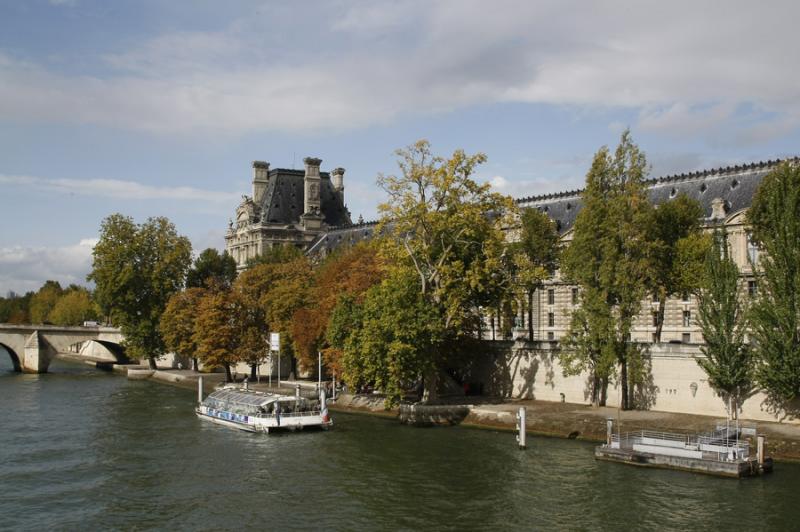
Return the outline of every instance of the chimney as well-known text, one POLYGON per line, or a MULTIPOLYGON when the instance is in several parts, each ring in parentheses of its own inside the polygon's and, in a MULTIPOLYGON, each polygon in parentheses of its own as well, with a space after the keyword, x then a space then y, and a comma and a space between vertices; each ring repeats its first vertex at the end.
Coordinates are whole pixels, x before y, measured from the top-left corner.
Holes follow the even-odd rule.
POLYGON ((711 205, 712 209, 711 218, 714 220, 723 220, 726 215, 726 208, 725 201, 721 198, 717 197, 712 200, 711 205))
POLYGON ((331 178, 334 191, 338 194, 343 203, 344 201, 344 186, 343 181, 345 170, 344 168, 339 167, 334 169, 331 175, 331 178))
POLYGON ((304 186, 304 215, 320 215, 320 169, 321 159, 316 158, 306 157, 304 160, 305 167, 304 186))
POLYGON ((253 199, 255 204, 260 206, 267 188, 268 180, 269 166, 270 166, 268 162, 260 161, 253 161, 253 199))

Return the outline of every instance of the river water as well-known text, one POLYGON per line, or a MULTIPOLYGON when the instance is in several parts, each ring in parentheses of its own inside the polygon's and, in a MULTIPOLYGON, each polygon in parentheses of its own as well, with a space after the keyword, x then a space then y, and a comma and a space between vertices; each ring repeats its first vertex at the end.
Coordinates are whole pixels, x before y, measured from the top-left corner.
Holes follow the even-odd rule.
POLYGON ((647 470, 593 460, 591 444, 548 438, 530 438, 528 451, 518 451, 512 433, 460 428, 421 429, 405 427, 390 419, 335 413, 335 427, 327 432, 255 435, 200 422, 193 413, 195 392, 149 382, 138 382, 78 365, 55 362, 47 375, 15 375, 5 353, 0 353, 0 530, 87 530, 110 529, 224 530, 243 529, 387 530, 676 529, 797 529, 800 525, 800 465, 779 463, 773 475, 739 481, 671 471, 647 470))

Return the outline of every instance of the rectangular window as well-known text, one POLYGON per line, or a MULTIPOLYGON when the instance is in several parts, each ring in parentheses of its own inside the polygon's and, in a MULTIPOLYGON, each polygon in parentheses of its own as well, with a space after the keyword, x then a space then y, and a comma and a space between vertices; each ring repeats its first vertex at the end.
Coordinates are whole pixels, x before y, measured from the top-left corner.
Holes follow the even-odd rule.
POLYGON ((748 257, 749 261, 752 266, 756 266, 758 262, 759 255, 759 251, 758 247, 755 242, 752 242, 751 235, 747 235, 747 245, 748 257))
POLYGON ((578 303, 578 294, 579 296, 578 288, 572 288, 571 294, 572 300, 572 305, 577 305, 578 303))
POLYGON ((758 288, 757 281, 752 280, 747 282, 748 288, 748 294, 751 298, 756 296, 758 292, 758 288))
POLYGON ((654 293, 652 296, 652 302, 657 303, 659 301, 659 297, 657 293, 654 293))
POLYGON ((656 333, 652 333, 652 342, 655 343, 657 342, 657 337, 656 333))
POLYGON ((554 289, 548 289, 547 294, 548 305, 553 305, 554 303, 554 289))
POLYGON ((683 312, 683 326, 686 327, 690 327, 691 325, 691 311, 686 310, 684 311, 683 312))
POLYGON ((657 327, 658 325, 658 313, 657 311, 653 311, 652 314, 652 325, 653 327, 657 327))
POLYGON ((691 343, 691 337, 690 333, 683 333, 682 336, 682 342, 687 344, 690 343, 691 343))
POLYGON ((551 341, 554 340, 554 333, 552 332, 548 332, 547 335, 547 339, 551 341))
POLYGON ((548 312, 548 326, 550 327, 554 327, 555 323, 554 313, 550 312, 549 314, 548 312))
POLYGON ((688 292, 683 292, 682 295, 682 300, 683 302, 687 302, 690 300, 690 296, 688 292))

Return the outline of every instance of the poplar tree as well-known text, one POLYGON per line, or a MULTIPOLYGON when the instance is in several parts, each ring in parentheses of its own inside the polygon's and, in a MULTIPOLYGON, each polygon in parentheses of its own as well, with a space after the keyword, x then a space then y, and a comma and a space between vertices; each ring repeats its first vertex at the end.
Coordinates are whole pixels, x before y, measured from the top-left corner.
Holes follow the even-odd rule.
MULTIPOLYGON (((586 178, 586 186, 582 195, 583 207, 576 220, 572 242, 561 255, 565 277, 581 286, 581 301, 585 311, 573 314, 566 342, 572 348, 562 354, 565 374, 573 374, 583 368, 591 367, 595 372, 591 382, 598 384, 614 377, 621 388, 621 408, 627 409, 632 406, 633 387, 640 379, 641 375, 629 374, 630 367, 644 367, 638 359, 643 355, 640 348, 631 341, 631 330, 652 275, 652 248, 651 239, 652 207, 646 194, 644 182, 647 169, 646 156, 632 141, 629 131, 625 131, 613 156, 605 146, 597 152, 586 178)), ((592 398, 602 395, 592 389, 592 398)))
POLYGON ((751 238, 761 250, 758 262, 754 266, 758 283, 758 298, 752 307, 751 322, 751 333, 757 358, 757 380, 767 395, 772 407, 778 411, 796 410, 800 391, 800 169, 794 163, 784 163, 763 179, 747 214, 747 219, 752 231, 751 238))
POLYGON ((705 342, 700 348, 705 358, 695 359, 701 368, 707 373, 709 384, 723 398, 729 418, 736 419, 742 403, 753 392, 753 360, 751 347, 745 338, 747 325, 746 309, 739 295, 739 268, 730 256, 726 232, 724 227, 715 229, 712 240, 713 244, 706 257, 703 286, 698 293, 698 322, 705 342))

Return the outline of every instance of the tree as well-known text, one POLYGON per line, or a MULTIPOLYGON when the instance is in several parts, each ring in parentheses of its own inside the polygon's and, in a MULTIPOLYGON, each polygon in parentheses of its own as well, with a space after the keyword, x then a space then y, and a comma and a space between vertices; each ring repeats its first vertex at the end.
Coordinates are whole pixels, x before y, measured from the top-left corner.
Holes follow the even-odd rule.
POLYGON ((36 293, 31 299, 30 304, 30 318, 32 323, 42 324, 50 322, 50 314, 64 291, 58 281, 48 280, 36 293))
POLYGON ((49 314, 48 321, 54 324, 62 326, 75 326, 80 325, 87 320, 96 320, 98 315, 96 306, 92 300, 90 292, 85 288, 76 286, 72 286, 62 294, 49 314))
POLYGON ((0 298, 0 323, 20 324, 31 323, 29 316, 29 310, 30 302, 34 294, 33 292, 27 292, 24 296, 20 296, 10 291, 6 298, 0 298))
POLYGON ((795 164, 785 163, 764 178, 754 197, 746 218, 752 230, 751 238, 761 251, 755 268, 759 286, 759 295, 752 307, 751 322, 751 333, 758 361, 757 380, 766 393, 773 409, 787 411, 800 396, 800 169, 795 164))
MULTIPOLYGON (((581 303, 599 314, 597 320, 587 313, 573 314, 567 342, 577 350, 569 356, 585 359, 585 364, 565 364, 565 373, 571 368, 591 366, 597 371, 610 370, 593 376, 592 383, 603 382, 614 376, 621 387, 621 407, 626 410, 632 406, 633 386, 641 376, 629 373, 629 365, 642 366, 637 359, 642 356, 640 348, 630 340, 633 321, 638 314, 648 281, 652 278, 652 246, 649 240, 652 208, 645 191, 644 182, 647 166, 645 155, 632 141, 630 133, 625 131, 613 156, 605 146, 596 153, 586 179, 586 186, 582 195, 583 208, 576 218, 572 242, 561 254, 565 277, 581 286, 581 303), (619 370, 619 375, 612 374, 610 360, 591 360, 597 357, 612 357, 619 370)), ((592 397, 603 395, 592 391, 592 397)))
POLYGON ((193 371, 198 371, 197 352, 197 345, 194 338, 195 324, 200 302, 207 292, 207 288, 192 287, 172 295, 169 300, 162 315, 159 327, 166 349, 173 352, 182 357, 190 358, 192 362, 193 371))
POLYGON ((555 223, 544 213, 532 208, 522 210, 520 218, 521 224, 519 241, 512 245, 516 278, 515 284, 525 290, 527 302, 529 340, 534 341, 533 316, 533 297, 536 290, 540 289, 544 281, 552 277, 557 267, 559 236, 555 223))
POLYGON ((706 255, 704 285, 699 292, 698 321, 704 340, 701 350, 705 358, 698 358, 697 362, 708 375, 709 384, 719 393, 725 402, 729 418, 737 418, 741 405, 753 390, 753 361, 752 350, 745 338, 747 324, 745 307, 740 299, 738 289, 739 269, 729 254, 727 234, 723 227, 714 230, 712 247, 706 255))
POLYGON ((236 277, 236 262, 227 252, 219 253, 219 251, 213 248, 207 248, 196 258, 192 266, 187 273, 186 284, 186 288, 201 287, 207 286, 208 282, 213 282, 229 286, 231 285, 236 277))
POLYGON ((318 351, 323 351, 327 367, 341 372, 339 361, 342 352, 337 349, 331 349, 326 340, 326 334, 334 308, 341 297, 351 297, 358 303, 362 302, 368 289, 383 279, 383 266, 375 241, 358 243, 329 255, 314 271, 307 304, 295 311, 291 321, 291 335, 299 363, 306 368, 316 367, 318 351))
POLYGON ((695 269, 702 266, 703 258, 698 256, 696 265, 685 263, 693 256, 680 253, 687 239, 694 241, 694 237, 700 234, 700 223, 703 212, 701 204, 682 193, 675 198, 653 209, 653 221, 649 225, 652 231, 649 240, 653 247, 651 289, 659 301, 655 338, 655 342, 660 342, 663 325, 666 302, 668 298, 678 293, 695 291, 699 286, 687 284, 686 268, 695 269))
POLYGON ((164 354, 165 348, 159 329, 160 320, 169 298, 183 287, 187 270, 191 262, 191 245, 188 239, 178 234, 173 224, 163 217, 149 218, 144 224, 136 225, 131 218, 114 213, 102 222, 100 239, 93 252, 93 270, 86 279, 96 282, 97 301, 121 328, 129 355, 134 358, 148 359, 151 368, 156 368, 156 360, 164 354))
MULTIPOLYGON (((380 227, 389 236, 383 240, 382 253, 388 266, 388 277, 396 279, 411 279, 428 312, 438 320, 434 328, 445 332, 440 335, 421 335, 425 338, 437 339, 445 335, 452 340, 474 332, 480 306, 493 306, 504 298, 511 285, 505 263, 506 246, 503 229, 511 226, 516 207, 510 198, 491 192, 490 185, 477 183, 471 178, 475 168, 487 159, 484 154, 468 155, 462 150, 456 150, 449 159, 434 156, 427 141, 421 140, 404 150, 397 150, 401 175, 379 176, 378 183, 388 195, 388 201, 379 207, 382 217, 380 227)), ((417 369, 424 372, 424 401, 435 398, 441 362, 447 355, 447 346, 443 345, 415 346, 420 352, 435 359, 417 365, 417 369)))
POLYGON ((286 244, 269 248, 265 250, 260 254, 255 257, 248 259, 247 264, 248 269, 261 264, 268 264, 285 263, 304 256, 303 251, 292 245, 286 244))
POLYGON ((220 288, 208 290, 198 303, 192 340, 196 346, 197 357, 207 366, 212 367, 222 366, 225 370, 226 382, 233 381, 231 366, 240 360, 237 354, 240 344, 240 329, 236 319, 236 305, 233 292, 225 287, 220 288))

